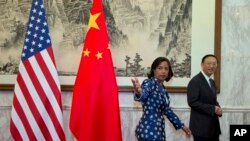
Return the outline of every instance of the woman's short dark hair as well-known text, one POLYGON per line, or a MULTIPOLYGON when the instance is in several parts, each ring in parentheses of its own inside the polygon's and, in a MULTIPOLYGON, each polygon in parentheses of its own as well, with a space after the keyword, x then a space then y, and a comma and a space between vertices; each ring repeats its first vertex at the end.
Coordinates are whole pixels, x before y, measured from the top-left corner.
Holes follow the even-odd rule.
POLYGON ((168 77, 164 80, 168 81, 172 78, 173 74, 172 68, 169 60, 165 57, 159 57, 157 58, 153 61, 153 62, 151 66, 150 72, 148 74, 148 78, 154 77, 154 71, 160 64, 161 63, 165 61, 167 62, 169 67, 169 70, 168 77))

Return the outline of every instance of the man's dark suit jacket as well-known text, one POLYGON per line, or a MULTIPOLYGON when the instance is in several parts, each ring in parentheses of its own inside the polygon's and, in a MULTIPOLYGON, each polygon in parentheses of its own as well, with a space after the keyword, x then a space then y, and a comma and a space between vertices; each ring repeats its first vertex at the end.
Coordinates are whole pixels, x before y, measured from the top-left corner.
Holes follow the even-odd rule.
POLYGON ((215 114, 215 105, 219 106, 219 104, 217 101, 217 97, 215 93, 214 95, 210 86, 205 78, 201 72, 200 73, 193 77, 190 81, 187 88, 187 97, 188 103, 191 108, 190 121, 189 126, 192 132, 193 136, 206 137, 210 137, 219 136, 221 133, 219 122, 218 115, 215 114))

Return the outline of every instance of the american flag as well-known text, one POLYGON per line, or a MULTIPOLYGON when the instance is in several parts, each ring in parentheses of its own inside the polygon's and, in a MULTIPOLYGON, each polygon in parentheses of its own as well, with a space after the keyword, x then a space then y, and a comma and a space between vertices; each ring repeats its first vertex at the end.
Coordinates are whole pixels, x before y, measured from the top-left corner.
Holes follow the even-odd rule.
POLYGON ((26 35, 24 41, 24 45, 22 53, 14 90, 13 102, 10 125, 11 134, 14 140, 33 141, 37 140, 39 141, 43 140, 50 141, 64 141, 65 137, 63 127, 61 93, 59 81, 52 48, 48 25, 46 18, 46 14, 42 0, 33 0, 28 21, 26 35))

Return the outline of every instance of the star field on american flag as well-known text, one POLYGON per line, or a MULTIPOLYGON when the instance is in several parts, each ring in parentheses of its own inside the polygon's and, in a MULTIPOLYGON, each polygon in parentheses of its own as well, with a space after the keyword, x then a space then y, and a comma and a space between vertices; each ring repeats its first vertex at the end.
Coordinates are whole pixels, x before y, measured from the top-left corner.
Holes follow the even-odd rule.
POLYGON ((39 1, 35 1, 32 5, 33 9, 30 10, 32 11, 31 13, 28 24, 26 32, 26 37, 24 41, 24 46, 22 56, 22 60, 24 60, 30 57, 36 53, 46 48, 51 46, 51 40, 48 31, 48 26, 46 18, 44 14, 45 14, 44 6, 43 4, 38 2, 39 1))

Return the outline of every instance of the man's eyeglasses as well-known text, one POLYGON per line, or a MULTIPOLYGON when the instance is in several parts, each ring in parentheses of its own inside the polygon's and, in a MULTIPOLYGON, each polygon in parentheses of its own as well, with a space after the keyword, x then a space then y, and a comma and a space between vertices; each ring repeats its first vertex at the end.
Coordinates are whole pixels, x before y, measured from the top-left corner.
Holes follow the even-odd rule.
POLYGON ((217 63, 204 63, 205 65, 215 67, 217 66, 217 63))

